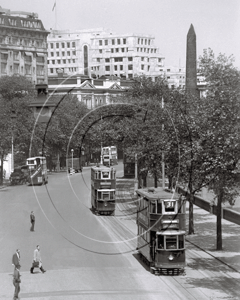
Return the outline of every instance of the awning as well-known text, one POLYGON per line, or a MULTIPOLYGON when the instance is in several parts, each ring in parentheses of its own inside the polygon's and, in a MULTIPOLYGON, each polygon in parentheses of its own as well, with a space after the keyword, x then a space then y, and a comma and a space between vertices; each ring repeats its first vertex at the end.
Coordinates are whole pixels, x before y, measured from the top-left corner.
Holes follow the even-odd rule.
POLYGON ((37 53, 37 56, 41 56, 44 57, 46 55, 43 53, 37 53))
POLYGON ((25 55, 28 56, 32 56, 33 55, 32 52, 25 52, 25 55))
POLYGON ((8 51, 1 51, 2 54, 8 54, 8 51))

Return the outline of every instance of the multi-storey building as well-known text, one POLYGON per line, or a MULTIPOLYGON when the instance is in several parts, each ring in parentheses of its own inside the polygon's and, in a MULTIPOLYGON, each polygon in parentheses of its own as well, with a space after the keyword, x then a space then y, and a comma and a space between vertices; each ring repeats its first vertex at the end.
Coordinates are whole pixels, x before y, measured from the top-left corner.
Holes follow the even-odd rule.
POLYGON ((163 74, 160 70, 164 64, 164 57, 159 53, 159 49, 154 45, 154 37, 149 35, 125 34, 115 34, 107 30, 99 29, 94 29, 74 31, 62 31, 52 30, 48 37, 48 71, 49 75, 56 74, 59 68, 63 69, 65 73, 70 75, 77 74, 82 74, 94 77, 100 77, 104 75, 112 75, 125 78, 132 78, 136 75, 140 75, 144 74, 153 78, 163 74))
POLYGON ((43 83, 47 83, 47 36, 49 32, 45 30, 42 23, 37 14, 18 11, 11 11, 8 9, 4 9, 0 8, 0 76, 17 74, 24 75, 35 84, 43 83))
POLYGON ((181 88, 185 88, 185 67, 166 66, 162 68, 161 69, 161 70, 163 73, 168 82, 169 87, 181 88))

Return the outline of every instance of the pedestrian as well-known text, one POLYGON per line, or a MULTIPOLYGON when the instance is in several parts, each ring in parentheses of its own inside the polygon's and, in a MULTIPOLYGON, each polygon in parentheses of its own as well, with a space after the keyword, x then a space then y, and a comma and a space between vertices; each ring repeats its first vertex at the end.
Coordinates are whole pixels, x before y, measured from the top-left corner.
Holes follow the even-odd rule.
POLYGON ((34 254, 32 266, 30 270, 30 274, 31 272, 33 275, 33 271, 35 267, 37 267, 42 271, 40 272, 44 273, 47 271, 43 269, 42 264, 41 258, 40 247, 41 246, 37 245, 35 251, 34 249, 34 254))
POLYGON ((20 250, 18 249, 15 250, 17 251, 13 254, 12 259, 12 263, 14 266, 15 267, 19 265, 20 265, 20 250))
POLYGON ((20 267, 22 266, 18 265, 16 265, 14 270, 13 277, 13 284, 15 287, 14 295, 13 300, 19 299, 18 294, 19 296, 20 288, 20 282, 21 284, 20 275, 21 277, 20 272, 20 267))
POLYGON ((30 231, 34 231, 35 221, 35 216, 33 211, 31 211, 30 218, 31 226, 30 231))

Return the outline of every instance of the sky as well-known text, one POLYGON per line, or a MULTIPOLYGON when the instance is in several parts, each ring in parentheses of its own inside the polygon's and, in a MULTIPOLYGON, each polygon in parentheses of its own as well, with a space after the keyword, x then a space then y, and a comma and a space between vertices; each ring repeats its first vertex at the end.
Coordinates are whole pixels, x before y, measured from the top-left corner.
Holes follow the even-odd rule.
POLYGON ((235 66, 240 70, 240 0, 56 0, 56 7, 53 11, 55 0, 1 0, 0 7, 16 11, 36 12, 43 23, 46 30, 55 29, 63 30, 67 29, 74 30, 78 29, 103 28, 109 29, 114 33, 124 34, 125 33, 141 33, 151 35, 155 37, 155 44, 159 49, 160 53, 165 57, 165 66, 178 66, 185 67, 186 61, 186 37, 191 24, 193 24, 197 38, 197 57, 203 54, 203 49, 211 48, 217 57, 219 53, 224 53, 228 56, 233 55, 235 58, 235 66))

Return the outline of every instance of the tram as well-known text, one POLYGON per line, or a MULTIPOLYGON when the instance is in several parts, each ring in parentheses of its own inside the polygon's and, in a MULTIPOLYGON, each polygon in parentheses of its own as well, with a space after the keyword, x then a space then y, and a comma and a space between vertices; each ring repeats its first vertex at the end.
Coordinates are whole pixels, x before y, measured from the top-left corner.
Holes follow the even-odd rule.
POLYGON ((138 201, 137 202, 137 222, 138 232, 137 249, 143 261, 150 266, 150 271, 155 274, 179 274, 184 271, 185 263, 185 244, 186 222, 186 202, 184 198, 178 194, 173 193, 169 190, 160 188, 146 188, 137 190, 138 201))
POLYGON ((46 184, 48 183, 47 168, 46 163, 46 159, 45 157, 37 156, 39 157, 35 157, 27 158, 26 163, 28 170, 28 175, 27 184, 30 185, 39 185, 46 184))
POLYGON ((115 213, 115 203, 116 181, 116 171, 113 167, 109 167, 101 165, 91 167, 91 199, 92 211, 97 214, 112 215, 115 213))
POLYGON ((109 166, 116 165, 118 164, 117 149, 115 146, 106 146, 108 147, 103 147, 101 152, 103 163, 104 165, 109 166))

